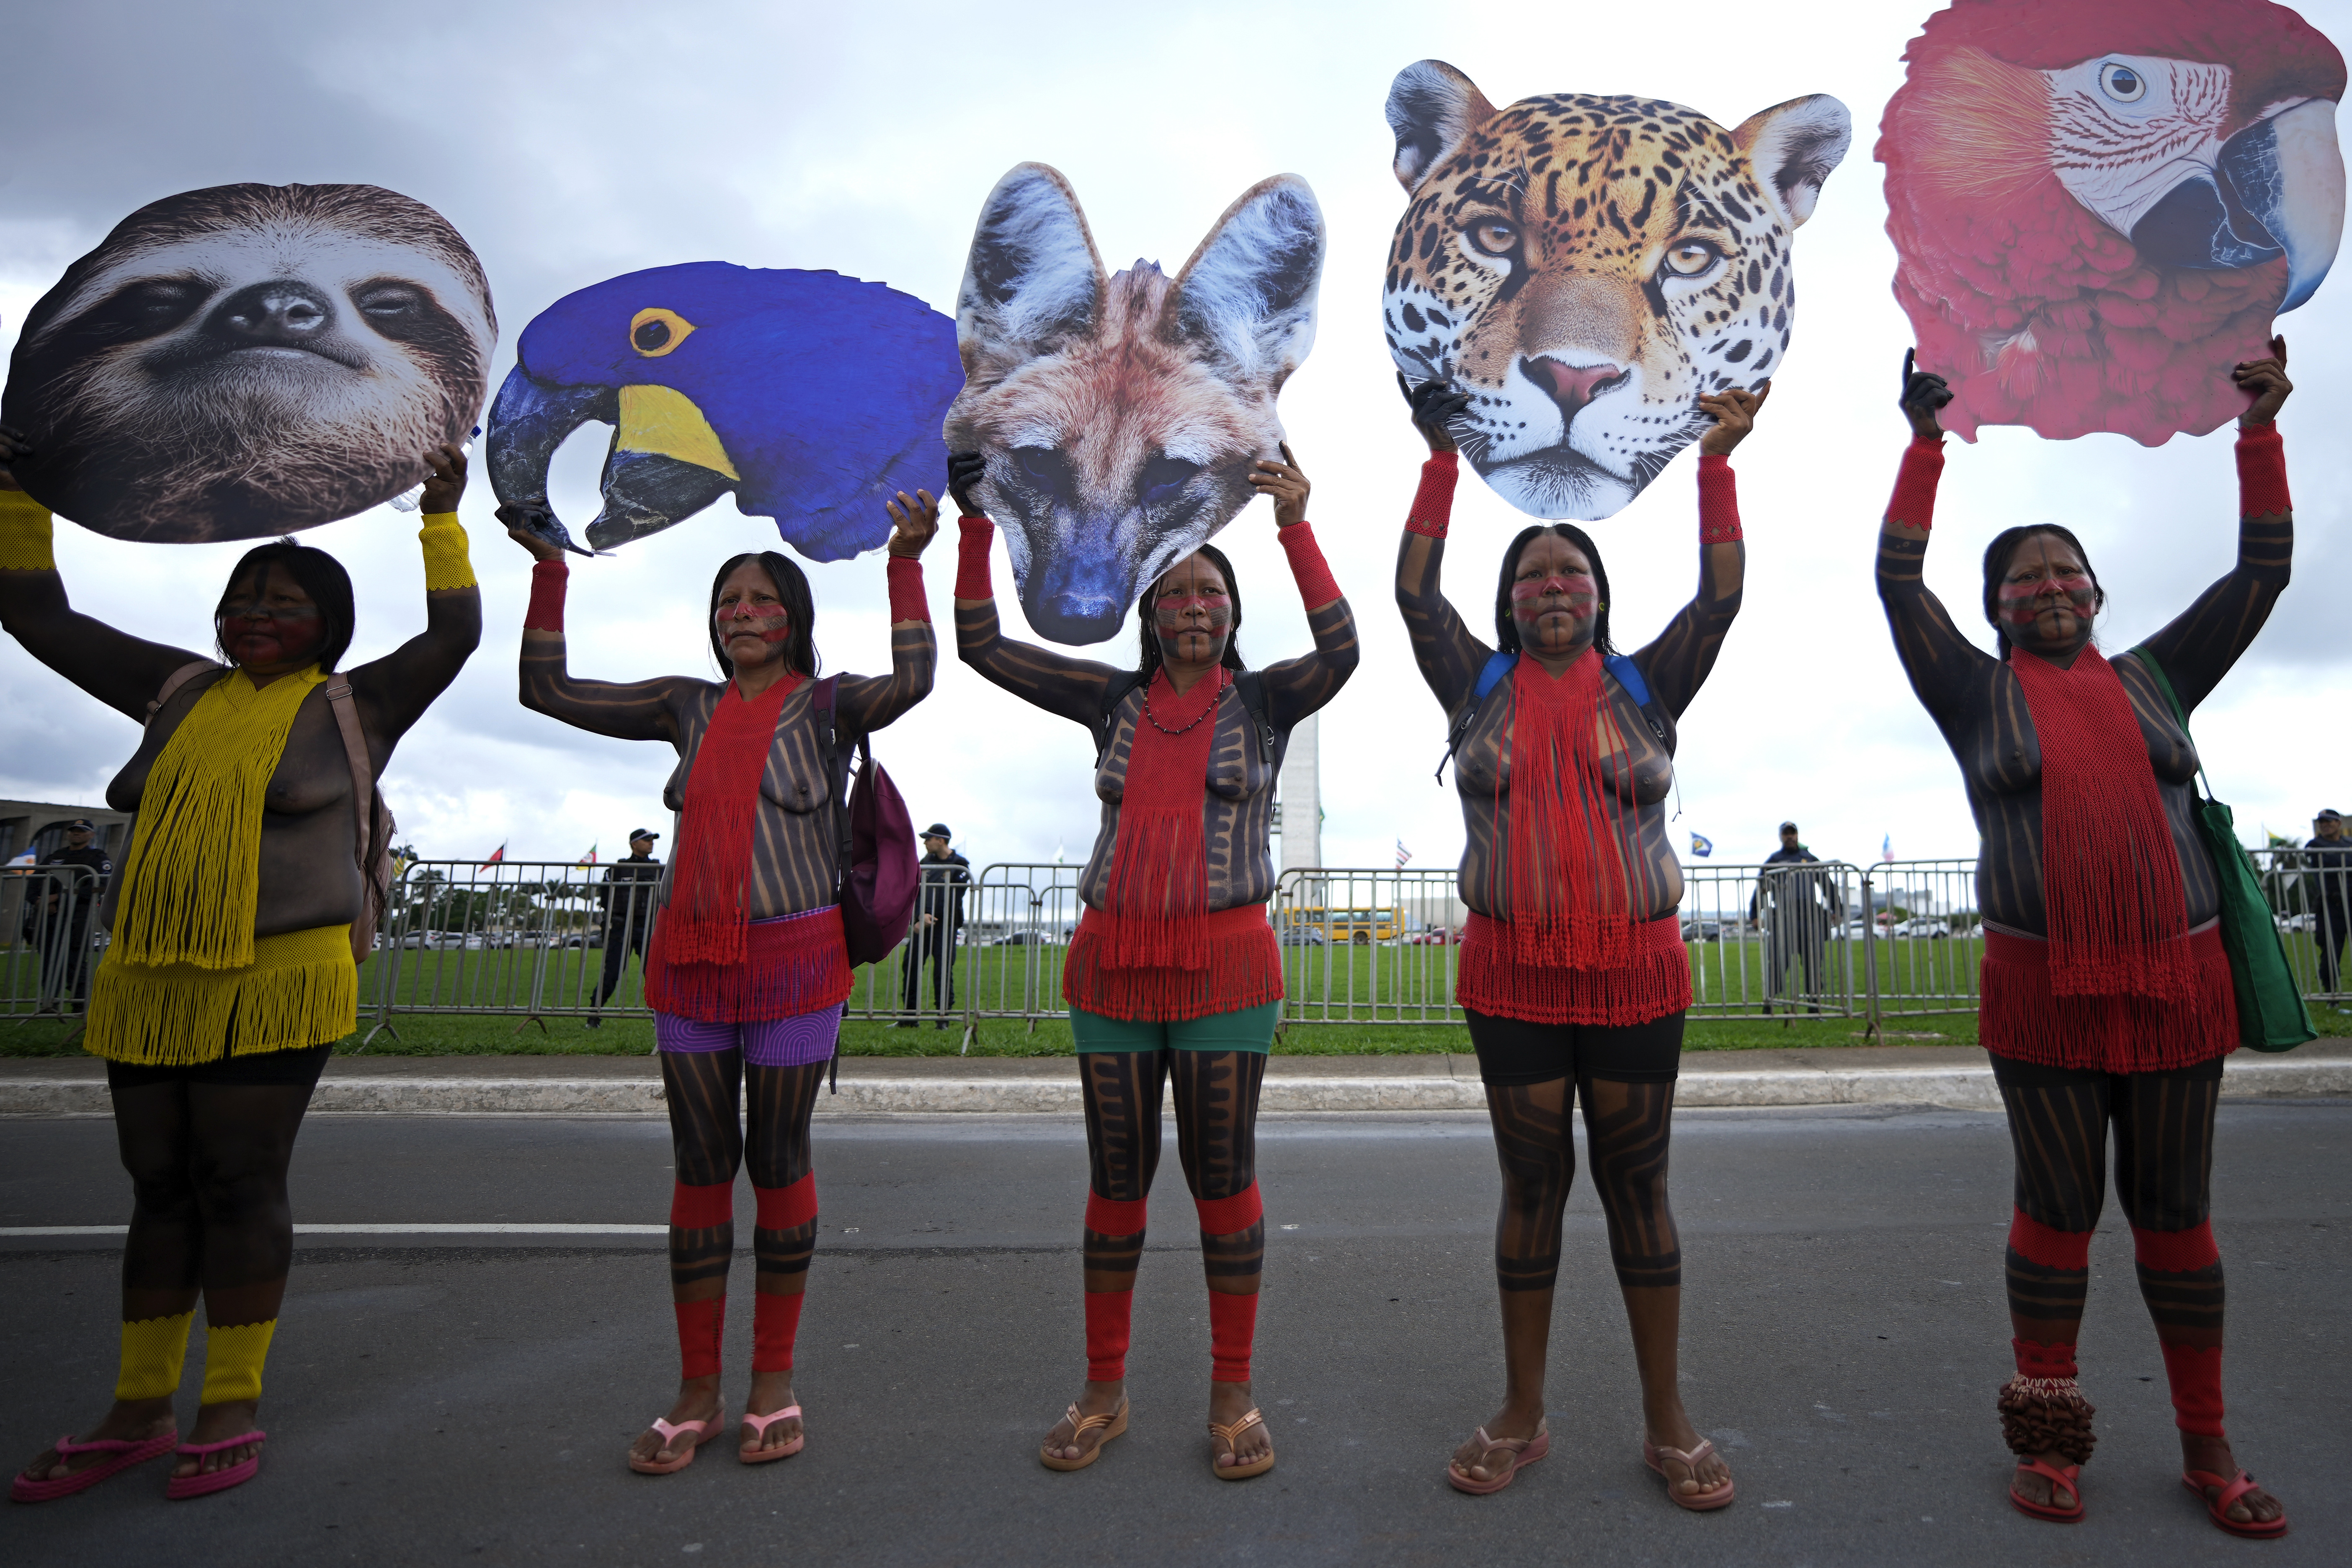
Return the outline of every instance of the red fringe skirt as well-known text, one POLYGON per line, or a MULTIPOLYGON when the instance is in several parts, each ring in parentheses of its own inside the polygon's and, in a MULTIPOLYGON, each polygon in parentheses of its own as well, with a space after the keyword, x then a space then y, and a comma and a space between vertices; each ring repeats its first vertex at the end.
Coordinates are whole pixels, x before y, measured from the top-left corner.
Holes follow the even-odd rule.
POLYGON ((1261 902, 1210 912, 1201 921, 1207 963, 1202 968, 1117 967, 1105 961, 1114 943, 1116 916, 1086 906, 1067 954, 1062 993, 1068 1004, 1105 1017, 1139 1022, 1180 1022, 1263 1005, 1283 997, 1280 950, 1261 902))
POLYGON ((749 923, 744 961, 739 963, 675 963, 667 957, 664 919, 657 915, 645 961, 645 996, 652 1009, 703 1022, 734 1023, 772 1021, 820 1011, 847 1001, 855 984, 838 905, 779 918, 749 923))
POLYGON ((1678 913, 1634 924, 1635 960, 1624 968, 1585 970, 1522 963, 1512 957, 1512 936, 1507 924, 1473 911, 1465 921, 1455 992, 1457 1005, 1480 1013, 1537 1024, 1627 1026, 1686 1010, 1693 1001, 1688 952, 1682 938, 1678 913))
POLYGON ((2183 936, 2195 971, 2195 993, 2186 1004, 2134 996, 2057 996, 2051 992, 2047 942, 1987 928, 1979 974, 1979 1043, 1992 1054, 2034 1065, 2122 1074, 2172 1069, 2194 1065, 2232 1052, 2239 1042, 2234 985, 2217 920, 2183 936))

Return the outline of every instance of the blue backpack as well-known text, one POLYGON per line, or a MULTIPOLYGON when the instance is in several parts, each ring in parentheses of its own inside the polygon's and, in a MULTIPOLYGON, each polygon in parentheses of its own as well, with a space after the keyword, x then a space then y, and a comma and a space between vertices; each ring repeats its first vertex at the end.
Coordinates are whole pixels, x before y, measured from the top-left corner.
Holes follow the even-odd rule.
MULTIPOLYGON (((1452 761, 1472 725, 1483 702, 1515 668, 1520 655, 1514 651, 1498 651, 1491 655, 1476 680, 1470 701, 1449 727, 1447 748, 1434 776, 1441 784, 1446 763, 1452 761)), ((1653 733, 1662 745, 1667 742, 1666 728, 1639 668, 1630 657, 1613 654, 1604 657, 1604 668, 1634 700, 1653 733)))

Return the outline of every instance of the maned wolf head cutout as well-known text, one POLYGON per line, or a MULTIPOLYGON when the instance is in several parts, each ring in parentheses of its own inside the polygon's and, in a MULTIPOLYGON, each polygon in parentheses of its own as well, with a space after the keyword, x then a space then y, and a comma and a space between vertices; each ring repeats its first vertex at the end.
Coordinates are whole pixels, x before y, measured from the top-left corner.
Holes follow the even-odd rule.
POLYGON ((1445 381, 1472 398, 1454 432, 1464 455, 1496 490, 1519 510, 1543 519, 1600 520, 1616 513, 1713 421, 1695 406, 1697 396, 1762 384, 1785 357, 1793 307, 1791 232, 1810 216, 1825 179, 1845 155, 1852 133, 1845 106, 1825 94, 1796 99, 1757 113, 1733 132, 1686 108, 1651 99, 1566 93, 1525 99, 1498 112, 1455 67, 1423 59, 1394 79, 1385 112, 1395 137, 1394 173, 1411 198, 1395 234, 1384 282, 1383 322, 1393 362, 1411 382, 1445 381))
POLYGON ((986 500, 1004 531, 1025 615, 1040 636, 1066 645, 1101 642, 1116 633, 1141 587, 1220 531, 1255 495, 1246 479, 1255 458, 1276 456, 1283 437, 1276 396, 1311 348, 1325 237, 1321 213, 1306 182, 1287 174, 1259 182, 1230 206, 1172 281, 1150 261, 1108 277, 1073 191, 1056 170, 1032 163, 1013 168, 992 190, 980 216, 959 299, 957 331, 967 383, 944 421, 948 449, 987 456, 986 500))
POLYGON ((263 537, 333 521, 393 498, 427 476, 422 454, 438 444, 463 440, 482 410, 498 328, 480 262, 455 228, 425 205, 379 186, 240 184, 190 191, 148 205, 126 217, 32 309, 15 351, 0 418, 26 431, 37 454, 13 470, 36 499, 86 528, 118 538, 184 542, 263 537))

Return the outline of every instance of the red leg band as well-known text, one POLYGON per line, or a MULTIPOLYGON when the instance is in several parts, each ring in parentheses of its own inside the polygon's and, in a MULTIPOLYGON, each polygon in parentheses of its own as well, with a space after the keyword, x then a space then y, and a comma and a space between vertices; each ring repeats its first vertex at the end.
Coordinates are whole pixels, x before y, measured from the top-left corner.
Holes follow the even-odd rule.
POLYGON ((1212 1290, 1209 1294, 1213 1363, 1212 1382, 1248 1382, 1258 1294, 1229 1294, 1212 1290))
POLYGON ((2013 1338, 2011 1342, 2016 1369, 2021 1376, 2037 1379, 2065 1379, 2078 1376, 2074 1343, 2048 1344, 2013 1338))
POLYGON ((1704 544, 1739 542, 1743 537, 1737 500, 1736 478, 1727 458, 1702 453, 1698 467, 1700 539, 1704 544))
POLYGON ((1915 437, 1905 452, 1885 518, 1924 531, 1930 530, 1937 485, 1944 464, 1941 441, 1915 437))
POLYGON ((537 562, 533 568, 531 586, 524 626, 524 630, 539 630, 561 634, 563 630, 563 612, 568 579, 568 565, 562 559, 537 562))
POLYGON ((752 1365, 754 1373, 790 1371, 793 1365, 793 1350, 804 1297, 803 1293, 778 1294, 755 1291, 752 1365))
POLYGON ((1086 1208, 1085 1227, 1105 1237, 1127 1237, 1145 1231, 1148 1199, 1123 1201, 1112 1200, 1090 1192, 1086 1208))
POLYGON ((1221 1199, 1195 1200, 1202 1234, 1212 1237, 1230 1235, 1244 1230, 1260 1220, 1264 1213, 1259 1186, 1254 1179, 1250 1186, 1238 1194, 1221 1199))
POLYGON ((2241 518, 2252 518, 2291 512, 2292 509, 2284 457, 2283 440, 2273 425, 2242 430, 2234 448, 2241 486, 2241 518))
POLYGON ((682 1376, 688 1379, 716 1376, 721 1372, 720 1352, 723 1331, 725 1299, 723 1295, 704 1300, 674 1303, 681 1357, 682 1376))
POLYGON ((958 573, 953 593, 955 599, 977 601, 993 600, 990 566, 990 552, 993 537, 993 524, 986 518, 963 517, 960 521, 960 539, 958 553, 958 573))
POLYGON ((2221 1261, 2209 1220, 2189 1229, 2173 1232, 2159 1232, 2133 1228, 2137 1263, 2147 1268, 2157 1272, 2185 1272, 2207 1268, 2221 1261))
POLYGON ((785 1187, 774 1188, 754 1185, 757 1212, 756 1225, 759 1229, 775 1231, 798 1229, 818 1217, 819 1207, 813 1171, 785 1187))
POLYGON ((1310 611, 1324 607, 1343 596, 1314 537, 1311 522, 1303 521, 1277 529, 1277 538, 1286 555, 1305 607, 1310 611))
POLYGON ((2032 1262, 2048 1268, 2078 1271, 2087 1269, 2088 1253, 2093 1231, 2075 1233, 2057 1230, 2036 1220, 2021 1210, 2014 1209, 2007 1245, 2032 1262))
POLYGON ((1452 502, 1458 478, 1458 454, 1449 452, 1433 454, 1423 465, 1418 488, 1405 523, 1409 531, 1439 539, 1446 538, 1452 502))
POLYGON ((908 621, 919 621, 928 624, 929 619, 919 560, 894 555, 889 558, 886 568, 890 621, 894 624, 908 621))
POLYGON ((682 1229, 705 1229, 731 1223, 734 1211, 733 1182, 696 1185, 675 1183, 669 1224, 682 1229))
POLYGON ((2171 1343, 2160 1343, 2179 1429, 2196 1435, 2218 1438, 2224 1436, 2221 1347, 2200 1348, 2171 1343))
POLYGON ((1132 1289, 1114 1292, 1087 1292, 1084 1297, 1088 1380, 1102 1382, 1123 1380, 1125 1373, 1125 1358, 1130 1343, 1132 1289))

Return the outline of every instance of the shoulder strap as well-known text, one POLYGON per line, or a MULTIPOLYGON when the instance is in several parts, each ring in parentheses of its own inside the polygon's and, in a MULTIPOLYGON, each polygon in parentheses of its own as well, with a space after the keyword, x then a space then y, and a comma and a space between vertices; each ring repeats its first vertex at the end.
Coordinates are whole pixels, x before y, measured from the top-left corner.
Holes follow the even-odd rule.
POLYGON ((1655 736, 1663 742, 1665 736, 1664 727, 1639 667, 1631 657, 1620 654, 1606 656, 1603 666, 1633 700, 1655 736))
POLYGON ((155 697, 147 706, 145 722, 151 723, 155 716, 178 690, 195 676, 222 667, 210 660, 200 659, 181 666, 167 678, 155 697))
POLYGON ((1452 761, 1485 700, 1516 667, 1519 655, 1515 651, 1498 650, 1490 655, 1476 680, 1469 702, 1449 725, 1446 750, 1433 776, 1442 784, 1445 765, 1452 761))
MULTIPOLYGON (((848 807, 848 760, 839 742, 836 712, 838 676, 827 676, 815 682, 812 693, 812 709, 815 718, 814 731, 821 761, 830 784, 836 825, 836 868, 838 879, 845 884, 850 873, 855 847, 851 816, 848 807)), ((859 737, 859 754, 866 755, 866 740, 859 737)))
POLYGON ((1234 685, 1250 718, 1258 739, 1262 760, 1271 766, 1277 761, 1278 737, 1271 721, 1262 672, 1245 668, 1234 676, 1234 685))
POLYGON ((353 806, 357 826, 356 852, 363 877, 368 869, 368 854, 373 826, 373 780, 365 742, 352 699, 352 689, 346 677, 337 676, 325 689, 341 734, 352 776, 353 806))
MULTIPOLYGON (((2137 660, 2153 680, 2168 705, 2184 736, 2189 737, 2193 747, 2185 713, 2168 678, 2151 649, 2142 645, 2131 649, 2128 656, 2137 660)), ((2199 778, 2208 800, 2213 797, 2209 779, 2206 775, 2200 752, 2199 778)))
POLYGON ((1145 676, 1134 671, 1123 671, 1117 674, 1108 682, 1093 728, 1097 768, 1107 753, 1114 730, 1118 710, 1126 697, 1144 684, 1145 676))

